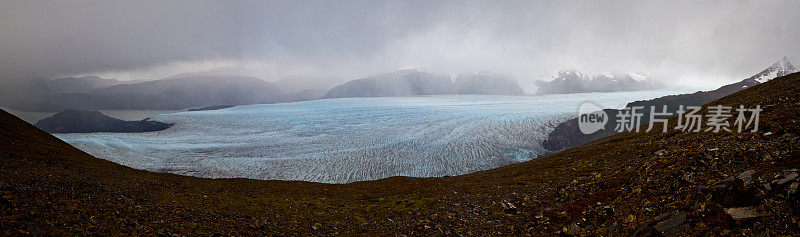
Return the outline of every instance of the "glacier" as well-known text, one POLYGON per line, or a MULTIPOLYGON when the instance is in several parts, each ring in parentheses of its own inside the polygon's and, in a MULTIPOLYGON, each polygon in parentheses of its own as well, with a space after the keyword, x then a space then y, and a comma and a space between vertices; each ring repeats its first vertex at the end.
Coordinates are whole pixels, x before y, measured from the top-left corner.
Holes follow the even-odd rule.
POLYGON ((138 169, 210 178, 245 178, 271 180, 295 180, 330 183, 345 183, 399 176, 428 177, 456 175, 494 168, 535 158, 547 151, 540 144, 557 123, 575 115, 581 103, 589 101, 605 108, 619 108, 632 101, 653 98, 676 93, 669 90, 631 92, 561 94, 534 96, 447 95, 438 96, 330 99, 290 103, 237 106, 219 110, 182 112, 152 116, 152 120, 174 124, 171 128, 162 131, 142 133, 104 133, 56 134, 58 138, 94 156, 138 169))

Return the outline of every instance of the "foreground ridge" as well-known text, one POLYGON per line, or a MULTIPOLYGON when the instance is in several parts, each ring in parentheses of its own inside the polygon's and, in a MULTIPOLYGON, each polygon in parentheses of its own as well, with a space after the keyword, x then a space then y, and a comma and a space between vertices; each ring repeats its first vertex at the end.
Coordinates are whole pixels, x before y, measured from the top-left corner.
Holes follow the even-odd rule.
POLYGON ((707 104, 751 107, 759 104, 764 108, 758 133, 622 133, 531 161, 461 176, 440 178, 419 178, 397 177, 374 181, 341 184, 235 179, 204 179, 136 170, 92 157, 3 111, 0 115, 0 222, 4 234, 83 234, 87 233, 176 234, 214 234, 237 235, 261 233, 300 234, 311 232, 326 234, 506 234, 588 234, 607 235, 611 233, 685 235, 716 234, 798 234, 798 204, 800 180, 799 161, 800 74, 796 73, 757 85, 707 104))

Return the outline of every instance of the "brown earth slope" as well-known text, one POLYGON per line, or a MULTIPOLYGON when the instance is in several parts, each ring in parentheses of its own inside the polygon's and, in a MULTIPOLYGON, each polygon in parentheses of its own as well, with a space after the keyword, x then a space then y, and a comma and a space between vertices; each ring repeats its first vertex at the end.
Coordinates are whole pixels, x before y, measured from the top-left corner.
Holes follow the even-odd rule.
POLYGON ((0 115, 0 230, 6 234, 84 234, 88 233, 177 234, 187 235, 204 234, 243 235, 270 234, 453 234, 477 235, 494 234, 585 234, 606 235, 617 232, 631 234, 794 234, 800 234, 798 196, 798 157, 798 116, 800 112, 800 74, 791 74, 717 100, 711 104, 763 106, 759 133, 622 133, 531 161, 462 176, 439 178, 418 178, 398 177, 375 181, 341 184, 233 179, 205 179, 135 170, 90 156, 3 111, 0 115))

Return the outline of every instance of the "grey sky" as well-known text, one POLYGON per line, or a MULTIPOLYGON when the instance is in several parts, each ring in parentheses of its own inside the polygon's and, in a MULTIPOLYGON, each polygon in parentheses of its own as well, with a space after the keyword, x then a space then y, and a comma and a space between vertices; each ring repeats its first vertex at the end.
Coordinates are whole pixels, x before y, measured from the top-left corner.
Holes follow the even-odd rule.
POLYGON ((423 68, 444 73, 485 70, 509 74, 520 80, 536 79, 566 67, 593 72, 644 72, 669 82, 715 85, 745 78, 784 56, 800 61, 800 1, 106 1, 18 1, 0 0, 0 72, 4 81, 38 77, 93 74, 122 79, 154 79, 176 73, 214 69, 255 75, 271 81, 289 75, 353 78, 405 68, 423 68))

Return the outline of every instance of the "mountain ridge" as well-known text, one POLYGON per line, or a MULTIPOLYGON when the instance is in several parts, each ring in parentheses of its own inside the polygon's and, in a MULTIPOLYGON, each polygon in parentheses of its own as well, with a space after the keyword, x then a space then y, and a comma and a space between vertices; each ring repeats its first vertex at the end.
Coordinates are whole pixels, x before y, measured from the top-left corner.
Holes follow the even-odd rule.
POLYGON ((660 89, 665 86, 661 83, 645 77, 639 81, 629 74, 625 73, 597 74, 586 74, 573 70, 563 70, 558 72, 557 76, 548 81, 541 79, 535 82, 538 87, 538 94, 584 93, 589 92, 606 92, 629 91, 660 89))
POLYGON ((148 109, 181 109, 195 107, 225 104, 233 104, 237 105, 285 102, 286 96, 281 90, 272 83, 252 77, 239 77, 200 76, 185 78, 177 78, 149 81, 132 84, 119 84, 85 93, 62 93, 42 95, 33 99, 22 101, 12 108, 24 111, 61 111, 65 109, 92 110, 125 110, 148 109))
POLYGON ((525 93, 515 80, 499 74, 475 73, 463 73, 456 77, 454 82, 448 75, 437 74, 419 69, 405 69, 349 81, 345 83, 332 88, 321 99, 333 98, 366 97, 406 96, 429 95, 464 94, 510 95, 521 95, 525 93))
POLYGON ((290 181, 270 181, 239 179, 205 179, 136 170, 93 157, 1 110, 0 148, 0 213, 3 225, 2 234, 105 234, 254 235, 266 233, 289 235, 315 234, 422 235, 450 234, 477 235, 589 235, 598 233, 654 235, 764 234, 791 235, 800 233, 800 228, 791 221, 798 213, 798 192, 790 188, 800 181, 795 167, 800 161, 800 125, 791 121, 800 115, 800 74, 796 73, 745 89, 707 105, 764 105, 759 133, 622 133, 561 152, 525 162, 460 176, 436 178, 397 177, 349 184, 326 184, 290 181), (746 210, 767 210, 767 215, 746 210))
POLYGON ((783 76, 799 71, 791 63, 787 55, 782 58, 782 59, 760 72, 747 79, 748 80, 754 80, 760 83, 763 83, 774 78, 783 76))

